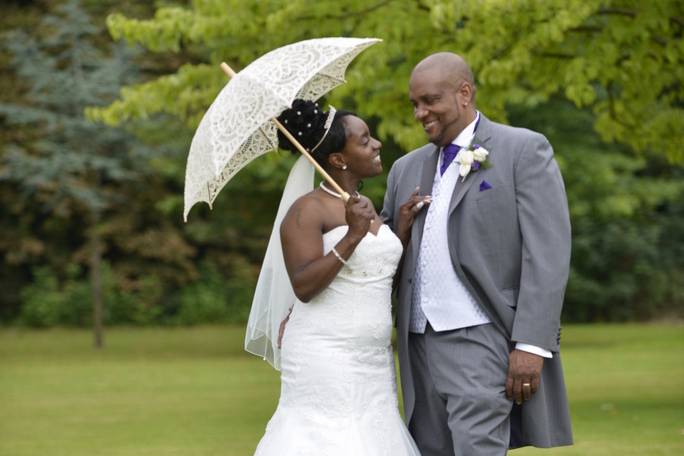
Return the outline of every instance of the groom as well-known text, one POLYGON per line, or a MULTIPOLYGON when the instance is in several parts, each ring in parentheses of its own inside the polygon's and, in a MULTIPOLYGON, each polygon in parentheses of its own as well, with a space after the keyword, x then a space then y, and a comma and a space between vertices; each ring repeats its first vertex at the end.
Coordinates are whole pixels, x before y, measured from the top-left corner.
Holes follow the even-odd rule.
POLYGON ((425 58, 413 69, 408 90, 416 119, 420 122, 431 142, 396 161, 389 174, 382 215, 390 225, 398 219, 400 207, 419 186, 421 194, 432 194, 432 203, 424 210, 418 205, 399 280, 397 330, 405 414, 411 432, 423 456, 459 456, 504 455, 508 449, 528 445, 551 447, 573 443, 559 351, 561 307, 569 271, 570 247, 570 225, 564 185, 547 138, 533 131, 496 124, 475 109, 476 84, 464 59, 452 53, 438 53, 425 58))

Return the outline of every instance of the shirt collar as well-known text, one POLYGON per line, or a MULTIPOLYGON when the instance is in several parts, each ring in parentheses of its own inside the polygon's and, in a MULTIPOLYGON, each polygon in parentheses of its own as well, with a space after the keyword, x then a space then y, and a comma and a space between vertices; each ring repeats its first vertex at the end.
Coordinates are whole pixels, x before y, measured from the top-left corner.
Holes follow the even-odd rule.
MULTIPOLYGON (((468 146, 471 142, 475 134, 475 131, 480 119, 480 115, 479 111, 476 111, 477 114, 475 119, 460 133, 452 143, 462 148, 468 146)), ((437 167, 436 178, 439 179, 440 175, 439 171, 443 159, 443 155, 440 147, 440 152, 438 160, 437 167)))
POLYGON ((479 111, 476 111, 476 116, 474 120, 464 128, 461 132, 455 139, 452 143, 462 148, 469 146, 475 134, 475 130, 479 122, 480 116, 479 111))

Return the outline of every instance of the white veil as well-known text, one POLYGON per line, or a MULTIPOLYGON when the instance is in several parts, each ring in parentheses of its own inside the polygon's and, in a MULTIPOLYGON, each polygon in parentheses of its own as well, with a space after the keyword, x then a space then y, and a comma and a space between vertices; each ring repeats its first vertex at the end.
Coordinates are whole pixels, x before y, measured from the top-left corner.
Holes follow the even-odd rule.
POLYGON ((245 350, 249 352, 262 357, 270 363, 275 369, 280 370, 280 350, 277 345, 279 326, 296 300, 285 266, 281 244, 280 231, 281 222, 291 206, 299 197, 313 190, 314 176, 314 169, 304 156, 300 156, 290 172, 277 213, 257 284, 248 322, 245 339, 245 350))

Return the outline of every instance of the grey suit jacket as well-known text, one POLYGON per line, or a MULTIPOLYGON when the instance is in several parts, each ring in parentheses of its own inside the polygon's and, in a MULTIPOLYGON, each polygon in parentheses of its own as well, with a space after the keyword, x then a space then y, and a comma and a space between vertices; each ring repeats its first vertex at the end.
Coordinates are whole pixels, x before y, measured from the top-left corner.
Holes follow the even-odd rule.
MULTIPOLYGON (((458 276, 495 325, 512 343, 523 342, 553 351, 553 359, 545 359, 540 390, 521 407, 514 406, 511 418, 511 448, 528 445, 547 447, 572 444, 572 435, 559 349, 560 337, 560 317, 569 268, 571 238, 569 217, 564 185, 550 145, 544 136, 529 130, 493 123, 482 115, 473 141, 489 151, 490 167, 471 172, 462 183, 459 179, 451 199, 448 222, 449 250, 453 266, 458 276)), ((428 144, 395 161, 389 174, 382 216, 393 229, 401 206, 418 184, 423 194, 431 192, 438 156, 438 147, 428 144)), ((415 401, 408 355, 408 331, 413 281, 426 213, 425 209, 416 217, 398 280, 397 333, 405 416, 410 421, 415 401)))

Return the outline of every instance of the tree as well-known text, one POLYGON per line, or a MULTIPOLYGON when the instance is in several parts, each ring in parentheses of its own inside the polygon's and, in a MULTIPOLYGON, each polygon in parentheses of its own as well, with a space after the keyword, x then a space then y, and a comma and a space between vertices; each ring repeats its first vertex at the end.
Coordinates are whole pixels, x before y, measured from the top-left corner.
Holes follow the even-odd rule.
POLYGON ((642 320, 659 317, 684 315, 684 184, 684 168, 670 166, 663 157, 657 158, 633 157, 626 153, 624 146, 605 144, 591 128, 594 117, 591 112, 574 108, 569 102, 555 99, 532 110, 519 107, 508 111, 514 125, 537 129, 545 133, 552 144, 564 177, 569 203, 573 234, 571 272, 563 312, 564 320, 580 322, 642 320))
MULTIPOLYGON (((136 72, 131 62, 133 51, 120 45, 103 49, 97 45, 103 31, 94 25, 76 0, 71 0, 57 8, 57 14, 46 16, 40 23, 41 38, 20 30, 13 31, 5 40, 14 57, 13 66, 25 90, 19 101, 0 104, 0 116, 5 124, 16 129, 3 152, 0 173, 0 183, 21 189, 9 210, 16 210, 15 239, 25 242, 29 231, 40 251, 46 249, 44 240, 37 237, 34 228, 47 219, 52 220, 51 240, 62 239, 67 261, 79 260, 88 265, 92 294, 95 347, 102 347, 103 298, 102 293, 102 258, 105 247, 102 237, 108 228, 108 215, 125 205, 126 189, 150 172, 147 161, 152 152, 125 130, 96 124, 85 118, 84 107, 106 103, 112 100, 123 84, 133 82, 136 72), (79 231, 59 233, 61 224, 79 231)), ((53 255, 52 261, 58 260, 60 255, 53 255)))
MULTIPOLYGON (((69 17, 74 1, 43 22, 22 15, 25 32, 2 37, 14 56, 14 73, 0 73, 4 102, 0 106, 0 269, 0 317, 5 321, 16 316, 17 308, 41 311, 50 306, 70 306, 68 317, 43 317, 41 324, 80 322, 89 280, 80 264, 96 272, 99 253, 107 321, 138 324, 244 320, 281 188, 293 159, 276 153, 257 159, 230 182, 212 210, 198 204, 186 226, 181 222, 184 161, 193 129, 226 80, 217 65, 222 59, 239 69, 272 48, 301 39, 323 36, 379 36, 386 41, 362 53, 348 71, 348 83, 328 96, 334 105, 357 110, 382 137, 385 168, 405 150, 424 141, 405 94, 412 65, 432 51, 451 50, 463 54, 473 66, 478 82, 478 107, 490 117, 544 132, 553 143, 567 186, 573 226, 573 262, 565 317, 582 321, 649 317, 683 309, 684 299, 683 228, 684 170, 681 166, 681 118, 681 5, 671 0, 653 2, 528 0, 448 1, 348 0, 344 2, 197 0, 184 7, 161 6, 151 20, 134 20, 117 13, 108 17, 109 31, 118 38, 143 45, 152 51, 135 59, 147 82, 126 86, 114 102, 121 83, 132 84, 138 77, 123 46, 110 47, 109 40, 85 15, 69 17), (92 119, 104 120, 118 128, 90 124, 82 115, 85 105, 92 119), (127 131, 155 146, 153 157, 127 131), (80 81, 73 56, 81 57, 80 81)), ((148 3, 129 0, 115 4, 132 17, 145 17, 152 7, 148 3)), ((362 191, 380 205, 385 187, 381 176, 368 182, 362 191)), ((86 2, 92 18, 111 9, 114 2, 86 2)), ((43 13, 61 3, 36 2, 43 13)))
MULTIPOLYGON (((101 187, 116 196, 102 212, 98 232, 102 253, 102 294, 105 324, 186 324, 225 321, 242 322, 246 317, 270 225, 282 186, 278 176, 286 177, 292 159, 260 160, 229 184, 230 198, 221 199, 210 214, 207 206, 196 207, 191 224, 182 224, 182 195, 185 158, 192 131, 168 115, 124 125, 154 151, 147 149, 129 137, 132 146, 130 178, 120 181, 104 180, 101 187)), ((46 72, 43 60, 29 59, 19 66, 12 50, 27 39, 42 43, 56 31, 40 21, 46 15, 55 13, 63 2, 36 2, 29 4, 23 2, 5 10, 0 22, 4 31, 20 25, 25 34, 1 34, 0 60, 7 70, 0 73, 3 100, 0 127, 0 289, 0 323, 17 323, 34 326, 70 325, 85 326, 90 324, 88 271, 91 246, 85 224, 87 210, 69 199, 58 212, 45 203, 49 185, 26 185, 28 156, 40 162, 60 155, 37 151, 35 143, 40 139, 53 136, 59 127, 49 130, 15 109, 33 107, 43 99, 31 90, 35 82, 25 74, 46 72), (16 160, 15 150, 22 151, 23 160, 16 160)), ((94 24, 104 23, 104 14, 114 5, 136 15, 147 15, 153 6, 145 1, 105 1, 82 3, 94 24)), ((128 76, 160 74, 172 69, 181 56, 138 57, 128 76)), ((83 38, 96 45, 103 58, 109 58, 110 39, 100 25, 94 26, 99 32, 83 38)), ((51 57, 61 53, 70 43, 59 46, 45 46, 41 49, 51 57)), ((89 142, 107 127, 99 124, 79 144, 89 142)), ((99 102, 110 103, 119 89, 113 87, 99 102)), ((45 109, 59 117, 62 107, 55 105, 45 109)), ((91 55, 90 68, 101 65, 91 55)), ((95 182, 83 180, 84 189, 95 182)))
MULTIPOLYGON (((136 20, 115 13, 107 19, 113 37, 141 44, 154 53, 184 56, 184 63, 172 74, 123 90, 119 100, 104 109, 91 111, 93 118, 113 124, 132 118, 149 118, 161 113, 179 117, 192 129, 226 80, 216 66, 224 59, 235 68, 243 67, 270 49, 299 40, 323 36, 377 36, 385 42, 364 52, 348 71, 348 84, 335 90, 329 98, 333 104, 359 110, 385 142, 384 163, 424 141, 424 134, 413 120, 406 94, 410 70, 419 60, 433 51, 448 50, 463 54, 473 68, 478 88, 477 105, 489 117, 542 131, 551 138, 566 179, 574 231, 573 268, 565 316, 581 321, 652 317, 667 311, 683 312, 684 290, 678 284, 684 275, 680 237, 667 230, 683 225, 681 208, 684 144, 680 132, 684 126, 684 39, 684 4, 676 0, 645 2, 630 0, 373 0, 320 1, 313 3, 304 0, 245 2, 235 0, 220 0, 211 2, 195 1, 188 7, 161 7, 150 20, 136 20)), ((378 204, 383 190, 382 182, 372 182, 364 189, 378 204)), ((251 168, 240 177, 248 181, 255 177, 251 168)))
POLYGON ((424 139, 411 117, 405 93, 411 68, 424 56, 438 50, 452 50, 464 55, 473 67, 479 88, 478 106, 491 117, 506 121, 506 105, 535 106, 555 95, 592 110, 595 115, 594 126, 603 140, 621 142, 634 152, 667 157, 671 162, 684 163, 683 136, 674 133, 684 128, 684 88, 681 82, 684 78, 684 4, 677 0, 640 1, 630 0, 421 0, 407 1, 385 0, 308 1, 304 0, 245 2, 237 0, 195 1, 190 7, 168 6, 159 8, 151 20, 136 20, 115 13, 107 19, 112 36, 141 44, 154 52, 181 52, 191 57, 175 73, 122 91, 121 98, 106 109, 91 112, 93 117, 114 124, 132 117, 145 117, 162 112, 178 116, 194 126, 225 80, 216 65, 223 59, 238 69, 272 48, 298 40, 321 36, 375 36, 385 39, 384 45, 366 51, 351 70, 347 87, 336 90, 330 99, 363 109, 363 116, 378 116, 378 133, 409 149, 424 139))
MULTIPOLYGON (((472 64, 478 87, 478 107, 494 119, 505 121, 510 115, 521 125, 545 132, 553 139, 568 187, 574 230, 573 278, 568 293, 570 317, 577 320, 648 317, 661 305, 682 303, 682 290, 671 281, 682 275, 683 263, 670 253, 679 251, 676 240, 662 228, 681 225, 681 213, 674 202, 682 195, 681 168, 666 164, 684 164, 682 137, 676 133, 684 126, 682 77, 684 73, 682 35, 684 6, 676 0, 660 0, 656 2, 577 0, 404 1, 378 0, 370 3, 361 0, 308 2, 303 0, 250 2, 226 1, 195 2, 189 7, 161 7, 151 20, 128 19, 117 13, 107 19, 113 37, 141 44, 157 54, 170 53, 186 57, 177 72, 122 91, 120 99, 105 109, 91 111, 92 117, 113 124, 132 118, 149 118, 159 113, 172 114, 193 128, 226 79, 216 67, 222 59, 239 69, 270 49, 293 41, 320 36, 378 36, 386 42, 363 53, 348 73, 349 83, 330 94, 331 103, 358 109, 385 141, 390 158, 425 141, 422 133, 412 118, 406 96, 409 73, 416 62, 433 51, 449 50, 461 53, 472 64), (586 130, 593 125, 598 137, 586 130)), ((364 189, 377 197, 382 194, 382 184, 364 189)), ((254 179, 253 170, 247 169, 242 178, 254 179)))

